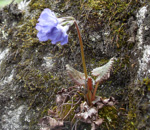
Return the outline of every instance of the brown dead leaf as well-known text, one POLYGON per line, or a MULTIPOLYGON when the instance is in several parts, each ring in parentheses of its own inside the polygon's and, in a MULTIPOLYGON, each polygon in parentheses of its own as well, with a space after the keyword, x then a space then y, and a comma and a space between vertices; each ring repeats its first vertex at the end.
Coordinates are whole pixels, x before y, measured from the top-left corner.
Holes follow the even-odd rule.
POLYGON ((95 121, 93 121, 97 126, 101 125, 103 121, 103 119, 99 118, 101 119, 99 119, 95 121))

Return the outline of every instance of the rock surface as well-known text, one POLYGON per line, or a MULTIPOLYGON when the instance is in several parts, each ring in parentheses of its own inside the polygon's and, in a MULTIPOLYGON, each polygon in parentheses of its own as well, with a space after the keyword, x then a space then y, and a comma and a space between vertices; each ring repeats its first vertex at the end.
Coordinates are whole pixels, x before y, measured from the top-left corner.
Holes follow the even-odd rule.
MULTIPOLYGON (((10 5, 3 7, 0 11, 0 130, 36 130, 40 129, 38 125, 40 118, 46 115, 49 108, 53 107, 55 102, 55 96, 58 90, 63 87, 68 87, 72 84, 66 74, 65 65, 68 64, 80 71, 82 71, 82 66, 79 43, 76 31, 74 26, 71 27, 69 31, 69 43, 63 46, 57 45, 52 45, 50 41, 44 42, 40 42, 36 36, 37 32, 35 28, 39 15, 44 8, 49 8, 58 14, 58 16, 73 16, 78 20, 82 35, 84 44, 85 57, 87 65, 87 69, 89 72, 94 68, 105 64, 112 57, 118 58, 115 62, 114 67, 109 80, 99 87, 98 95, 105 97, 114 96, 119 103, 115 106, 119 109, 118 116, 119 123, 115 125, 116 129, 125 129, 134 130, 132 129, 146 130, 150 129, 149 121, 150 121, 150 76, 150 45, 149 41, 150 37, 150 7, 149 2, 138 1, 116 0, 112 3, 107 0, 105 4, 99 0, 97 0, 98 3, 94 2, 80 1, 76 0, 72 1, 68 0, 31 0, 30 2, 19 5, 12 3, 10 5)), ((83 123, 80 129, 88 129, 83 123)), ((106 130, 105 125, 100 128, 106 130)), ((65 130, 70 129, 66 127, 62 128, 65 130)))

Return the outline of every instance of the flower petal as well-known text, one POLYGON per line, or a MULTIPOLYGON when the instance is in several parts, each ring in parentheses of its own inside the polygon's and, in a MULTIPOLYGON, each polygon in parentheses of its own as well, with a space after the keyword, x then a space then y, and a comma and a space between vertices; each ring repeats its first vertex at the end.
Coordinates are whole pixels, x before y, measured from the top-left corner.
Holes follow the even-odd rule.
POLYGON ((44 34, 46 33, 38 32, 37 37, 38 37, 40 41, 47 41, 48 39, 48 37, 44 34))
POLYGON ((42 26, 38 23, 36 24, 36 28, 39 32, 40 31, 44 33, 48 33, 51 29, 53 27, 47 26, 42 26))
POLYGON ((42 25, 45 24, 43 25, 48 24, 49 26, 49 24, 53 25, 51 24, 58 24, 58 22, 57 18, 54 13, 55 12, 53 12, 49 9, 48 8, 44 9, 44 10, 41 14, 39 20, 38 18, 39 23, 40 21, 42 25), (45 22, 45 23, 44 24, 44 22, 45 22))
POLYGON ((50 32, 53 28, 53 27, 57 26, 58 22, 58 21, 54 13, 55 12, 53 12, 49 9, 44 9, 44 10, 41 14, 39 20, 38 18, 39 23, 36 24, 36 29, 39 31, 46 32, 44 33, 50 32))
POLYGON ((68 36, 66 32, 64 31, 62 26, 61 25, 57 25, 57 27, 54 27, 52 31, 51 32, 47 34, 48 38, 51 40, 52 44, 56 44, 57 42, 61 42, 61 45, 63 45, 67 43, 68 41, 68 36))
POLYGON ((66 35, 61 42, 61 45, 64 45, 68 43, 68 35, 66 35))
POLYGON ((35 28, 39 31, 37 35, 37 37, 38 37, 40 41, 48 41, 46 40, 50 39, 52 44, 56 44, 56 43, 60 42, 62 46, 68 42, 68 37, 67 32, 69 28, 73 22, 73 17, 68 17, 61 19, 62 18, 57 18, 54 13, 49 9, 47 8, 43 10, 38 20, 40 22, 38 23, 37 23, 35 28), (63 24, 66 23, 65 25, 63 24), (66 21, 67 20, 69 21, 66 21), (59 23, 60 22, 62 23, 59 23))

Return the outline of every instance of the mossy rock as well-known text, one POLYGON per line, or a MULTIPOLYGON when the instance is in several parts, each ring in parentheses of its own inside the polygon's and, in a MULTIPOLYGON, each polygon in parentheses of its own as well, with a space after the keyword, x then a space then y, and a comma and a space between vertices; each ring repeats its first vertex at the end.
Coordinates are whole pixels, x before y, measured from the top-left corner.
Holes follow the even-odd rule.
MULTIPOLYGON (((111 57, 115 56, 117 57, 111 74, 111 78, 101 86, 99 86, 98 94, 105 97, 114 96, 118 101, 117 108, 123 108, 128 105, 129 109, 125 112, 120 113, 127 113, 130 120, 126 123, 127 116, 120 115, 119 118, 121 122, 118 126, 116 124, 115 129, 119 129, 129 124, 129 129, 134 129, 137 118, 133 113, 136 108, 134 106, 135 101, 133 98, 134 91, 129 87, 131 80, 130 76, 136 75, 132 73, 132 69, 130 52, 134 49, 136 43, 128 44, 130 24, 128 20, 132 17, 134 22, 137 10, 144 4, 139 1, 130 0, 132 1, 124 0, 95 0, 85 1, 73 0, 75 1, 67 0, 56 1, 54 0, 31 0, 29 7, 26 7, 27 10, 18 10, 16 5, 12 4, 3 8, 0 12, 0 26, 1 30, 0 35, 1 37, 0 46, 3 50, 8 47, 11 53, 2 63, 1 68, 1 73, 0 77, 1 79, 8 74, 13 67, 15 71, 15 74, 12 85, 13 86, 17 85, 18 87, 16 91, 16 100, 27 103, 29 108, 28 113, 32 114, 30 122, 26 123, 29 125, 29 129, 33 130, 38 129, 37 126, 39 119, 47 114, 47 110, 55 105, 55 95, 60 88, 67 87, 74 84, 69 81, 65 72, 65 65, 69 64, 78 70, 82 72, 82 64, 80 52, 80 48, 76 31, 73 25, 69 32, 69 42, 66 46, 52 45, 50 41, 44 42, 39 42, 37 36, 37 31, 35 28, 37 21, 41 12, 44 8, 49 8, 56 12, 60 16, 72 16, 79 20, 79 24, 83 39, 84 45, 85 57, 89 74, 92 69, 100 66, 106 63, 111 57), (49 68, 41 65, 47 63, 43 57, 50 58, 53 65, 49 68)), ((143 84, 146 85, 149 92, 149 80, 146 79, 143 84)), ((106 129, 106 126, 102 126, 104 130, 106 129)), ((25 123, 24 118, 21 123, 25 123)))

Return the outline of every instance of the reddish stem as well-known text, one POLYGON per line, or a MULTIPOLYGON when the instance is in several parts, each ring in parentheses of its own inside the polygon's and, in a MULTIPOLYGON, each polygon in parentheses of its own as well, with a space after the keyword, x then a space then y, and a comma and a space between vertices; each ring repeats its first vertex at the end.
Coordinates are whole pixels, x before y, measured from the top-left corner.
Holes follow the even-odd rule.
POLYGON ((74 21, 77 31, 79 39, 81 51, 81 55, 82 59, 83 68, 85 75, 86 80, 87 78, 87 73, 85 61, 84 55, 83 44, 80 31, 77 23, 75 22, 77 21, 74 21))
MULTIPOLYGON (((85 75, 85 76, 86 81, 88 76, 87 73, 86 64, 85 63, 84 52, 82 39, 79 27, 76 21, 74 21, 77 31, 79 39, 80 46, 81 52, 82 61, 84 73, 85 75)), ((88 101, 89 105, 91 105, 92 97, 92 95, 91 90, 90 92, 88 85, 87 87, 88 93, 87 91, 86 97, 88 101)), ((85 89, 86 89, 86 88, 85 87, 85 89)))
POLYGON ((92 96, 92 101, 96 99, 95 98, 96 93, 99 83, 100 82, 97 82, 92 96))

